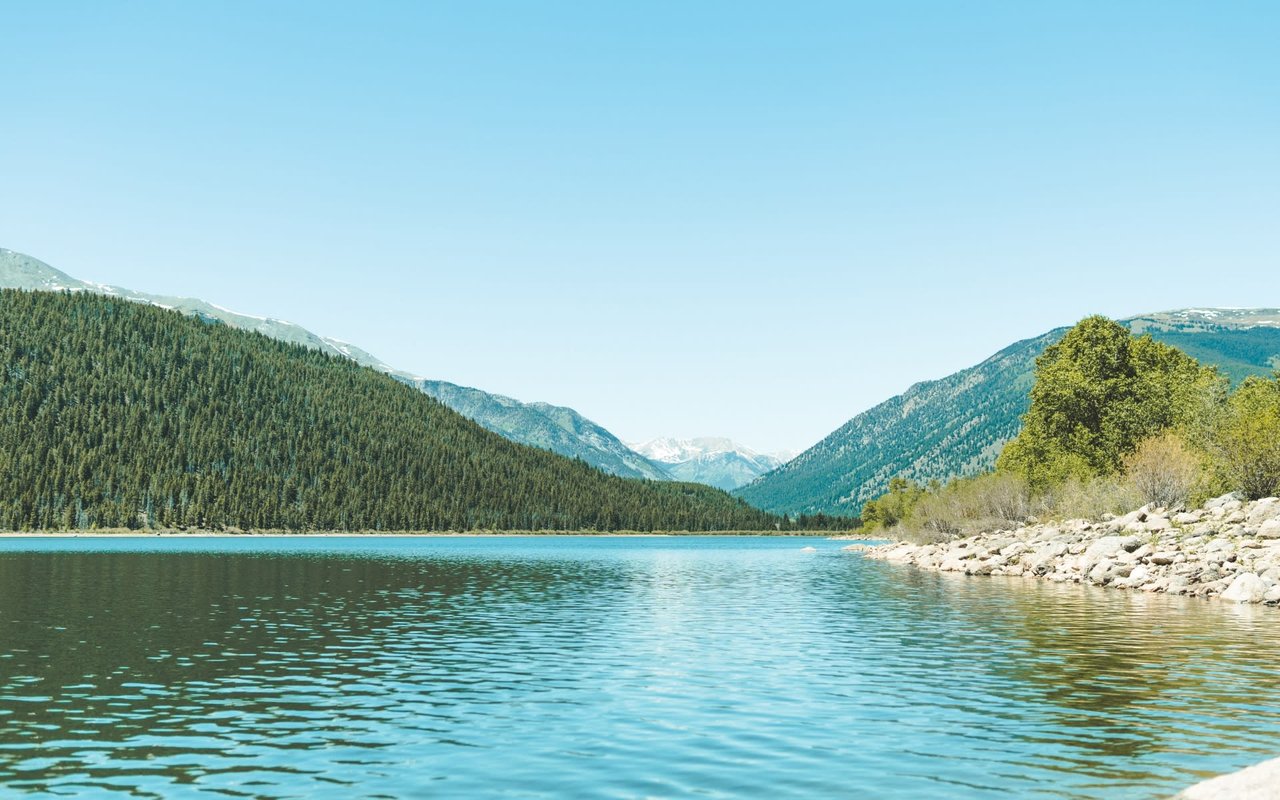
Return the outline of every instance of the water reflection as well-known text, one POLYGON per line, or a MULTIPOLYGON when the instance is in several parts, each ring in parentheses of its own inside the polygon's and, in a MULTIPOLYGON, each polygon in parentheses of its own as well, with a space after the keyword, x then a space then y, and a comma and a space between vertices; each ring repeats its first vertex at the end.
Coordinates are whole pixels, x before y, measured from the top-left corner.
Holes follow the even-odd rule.
POLYGON ((1037 582, 937 575, 851 557, 830 544, 809 555, 788 539, 699 538, 678 540, 395 540, 305 543, 142 543, 83 553, 83 545, 6 542, 0 550, 0 787, 64 795, 292 797, 538 796, 676 796, 1147 797, 1274 753, 1280 718, 1274 611, 1037 582))

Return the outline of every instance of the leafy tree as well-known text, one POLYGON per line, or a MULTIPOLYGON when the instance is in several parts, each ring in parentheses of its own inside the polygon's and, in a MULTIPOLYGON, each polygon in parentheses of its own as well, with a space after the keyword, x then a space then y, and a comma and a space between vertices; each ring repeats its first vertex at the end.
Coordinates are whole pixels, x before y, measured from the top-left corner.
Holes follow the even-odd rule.
POLYGON ((1230 485, 1238 489, 1251 499, 1255 499, 1280 493, 1280 374, 1275 379, 1267 380, 1255 376, 1246 378, 1229 399, 1213 430, 1210 445, 1219 469, 1230 485))
POLYGON ((864 504, 861 516, 863 527, 867 529, 888 529, 908 519, 916 506, 927 493, 925 488, 916 483, 900 477, 893 477, 889 483, 888 492, 864 504))
POLYGON ((1221 402, 1226 386, 1214 369, 1202 367, 1193 359, 1174 348, 1147 337, 1135 338, 1122 326, 1100 315, 1079 322, 1057 343, 1048 347, 1036 362, 1036 379, 1021 433, 1004 448, 996 468, 1023 476, 1033 488, 1044 488, 1070 479, 1115 474, 1123 468, 1125 459, 1143 440, 1170 428, 1194 432, 1201 427, 1208 410, 1221 402))

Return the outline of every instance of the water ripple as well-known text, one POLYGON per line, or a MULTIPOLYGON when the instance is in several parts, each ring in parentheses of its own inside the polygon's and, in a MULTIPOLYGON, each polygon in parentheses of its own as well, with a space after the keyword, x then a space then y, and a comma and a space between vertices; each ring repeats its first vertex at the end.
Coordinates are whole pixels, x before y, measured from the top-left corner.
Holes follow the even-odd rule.
POLYGON ((0 544, 0 787, 51 796, 311 798, 494 797, 1158 797, 1201 777, 1272 756, 1280 739, 1280 690, 1274 610, 1020 580, 932 574, 844 555, 835 546, 775 538, 545 539, 110 541, 7 540, 0 544))

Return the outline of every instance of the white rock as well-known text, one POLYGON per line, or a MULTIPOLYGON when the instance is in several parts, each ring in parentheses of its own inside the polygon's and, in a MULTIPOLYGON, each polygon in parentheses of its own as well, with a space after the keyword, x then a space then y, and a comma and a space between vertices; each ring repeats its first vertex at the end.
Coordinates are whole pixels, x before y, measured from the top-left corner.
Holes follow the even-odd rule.
POLYGON ((1250 523, 1258 523, 1280 517, 1280 498, 1271 497, 1261 499, 1253 503, 1248 512, 1247 518, 1250 523))
POLYGON ((1258 538, 1265 539, 1280 539, 1280 518, 1273 518, 1265 521, 1260 525, 1256 534, 1258 538))
POLYGON ((1252 573, 1242 573, 1235 578, 1227 589, 1221 594, 1222 599, 1239 603, 1254 603, 1261 602, 1267 593, 1268 587, 1260 577, 1252 573))
POLYGON ((1240 771, 1208 780, 1190 787, 1178 795, 1174 800, 1280 800, 1280 757, 1240 771))
POLYGON ((1167 517, 1151 515, 1143 525, 1146 532, 1157 532, 1171 529, 1172 525, 1167 517))

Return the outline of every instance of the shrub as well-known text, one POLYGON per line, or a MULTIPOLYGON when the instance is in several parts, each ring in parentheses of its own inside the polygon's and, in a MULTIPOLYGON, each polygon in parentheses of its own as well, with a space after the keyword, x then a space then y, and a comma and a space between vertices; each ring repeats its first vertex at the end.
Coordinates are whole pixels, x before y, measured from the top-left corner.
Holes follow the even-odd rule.
POLYGON ((889 491, 879 497, 865 503, 861 513, 862 526, 864 530, 886 529, 894 527, 909 517, 916 505, 925 494, 925 488, 909 480, 899 477, 893 477, 889 483, 889 491))
POLYGON ((1215 425, 1210 444, 1217 468, 1224 480, 1253 500, 1280 492, 1280 376, 1272 380, 1250 377, 1232 394, 1215 425))
POLYGON ((1143 504, 1138 493, 1129 482, 1116 476, 1077 478, 1070 479, 1039 495, 1040 514, 1047 519, 1059 520, 1074 519, 1099 519, 1105 514, 1117 514, 1126 513, 1143 504))
POLYGON ((1192 491, 1199 481, 1202 471, 1200 460, 1177 434, 1166 432, 1141 442, 1136 451, 1125 460, 1127 478, 1144 503, 1150 503, 1167 508, 1181 506, 1186 503, 1192 491))
POLYGON ((1016 475, 995 473, 990 473, 974 477, 955 480, 945 486, 924 494, 904 521, 904 527, 917 534, 927 534, 935 538, 948 538, 985 529, 1011 527, 1022 524, 1033 511, 1032 497, 1025 480, 1016 475))

